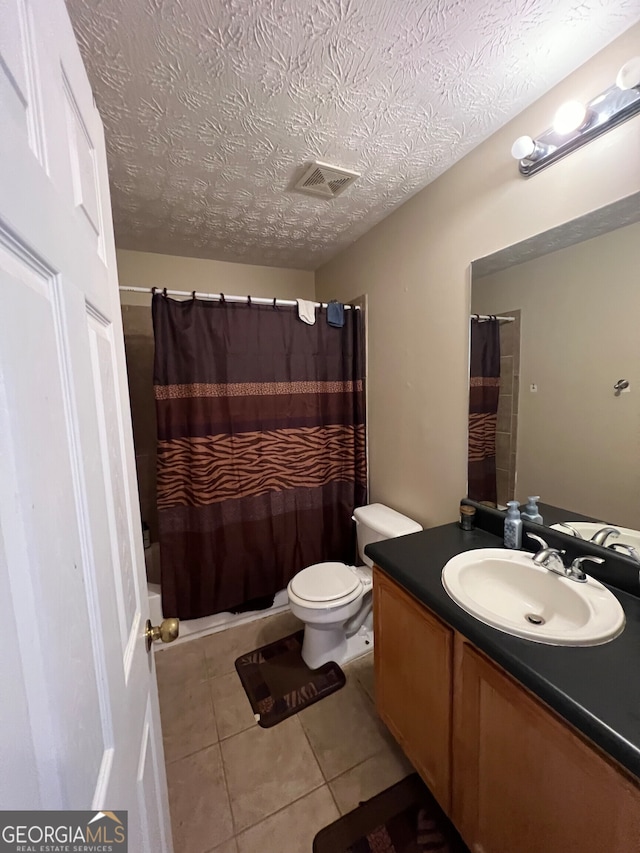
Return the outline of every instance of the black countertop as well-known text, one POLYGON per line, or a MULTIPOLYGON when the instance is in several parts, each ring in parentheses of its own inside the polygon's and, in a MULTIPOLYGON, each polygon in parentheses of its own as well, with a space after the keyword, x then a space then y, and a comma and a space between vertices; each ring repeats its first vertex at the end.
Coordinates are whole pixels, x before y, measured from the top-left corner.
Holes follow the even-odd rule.
POLYGON ((569 647, 545 645, 512 636, 492 628, 464 611, 449 597, 441 583, 441 572, 448 560, 459 553, 479 548, 502 547, 502 538, 477 528, 470 532, 463 532, 456 522, 417 533, 368 545, 364 551, 387 574, 546 703, 612 757, 636 776, 640 778, 640 598, 609 586, 624 608, 626 619, 625 629, 619 637, 603 645, 590 647, 569 647))

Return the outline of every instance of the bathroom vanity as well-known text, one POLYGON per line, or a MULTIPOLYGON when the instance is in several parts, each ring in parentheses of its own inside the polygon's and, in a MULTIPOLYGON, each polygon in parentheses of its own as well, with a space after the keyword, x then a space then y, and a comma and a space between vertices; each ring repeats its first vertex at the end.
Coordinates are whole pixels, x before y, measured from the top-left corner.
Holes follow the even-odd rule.
POLYGON ((453 555, 476 548, 500 547, 500 538, 481 530, 465 532, 453 524, 370 546, 367 552, 374 560, 374 606, 376 701, 379 714, 474 853, 633 853, 640 850, 640 598, 615 590, 625 611, 626 627, 620 636, 605 645, 590 647, 559 647, 531 642, 497 631, 466 613, 451 600, 441 585, 441 569, 453 555))

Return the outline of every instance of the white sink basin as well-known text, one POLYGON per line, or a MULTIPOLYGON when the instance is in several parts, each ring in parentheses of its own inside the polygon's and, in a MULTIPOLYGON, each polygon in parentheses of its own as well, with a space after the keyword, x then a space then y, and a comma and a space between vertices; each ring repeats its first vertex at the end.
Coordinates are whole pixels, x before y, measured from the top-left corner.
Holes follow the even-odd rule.
MULTIPOLYGON (((585 540, 589 540, 597 531, 609 526, 613 527, 621 533, 619 537, 611 536, 606 540, 606 545, 617 543, 628 545, 633 547, 640 552, 640 532, 636 530, 614 525, 609 525, 605 523, 576 521, 567 520, 566 523, 579 532, 585 540)), ((569 535, 574 535, 571 531, 559 524, 553 524, 551 528, 565 533, 569 535)))
POLYGON ((624 612, 617 598, 599 582, 589 576, 586 583, 578 583, 535 564, 530 553, 496 548, 474 550, 458 554, 446 564, 442 573, 442 583, 449 596, 463 609, 484 623, 512 635, 546 644, 576 646, 598 645, 612 640, 622 632, 625 624, 624 612))

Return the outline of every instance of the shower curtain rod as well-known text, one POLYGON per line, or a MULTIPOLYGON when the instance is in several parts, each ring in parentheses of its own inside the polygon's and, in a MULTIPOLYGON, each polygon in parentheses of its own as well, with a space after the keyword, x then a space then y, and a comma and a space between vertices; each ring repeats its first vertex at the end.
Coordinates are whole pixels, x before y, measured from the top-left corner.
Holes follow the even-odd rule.
MULTIPOLYGON (((156 287, 155 290, 170 296, 175 296, 194 297, 202 299, 208 299, 220 301, 223 297, 226 302, 254 303, 268 305, 296 306, 298 301, 275 298, 255 297, 231 295, 219 293, 209 293, 192 291, 172 290, 164 288, 156 287)), ((127 286, 120 286, 119 290, 128 292, 145 293, 152 293, 155 288, 150 288, 127 286)), ((359 310, 361 306, 345 304, 345 308, 359 310)), ((314 302, 315 307, 327 307, 328 303, 314 302)))
POLYGON ((477 319, 481 321, 485 321, 489 320, 494 316, 496 320, 506 322, 514 322, 516 318, 511 316, 482 315, 476 314, 471 314, 469 319, 477 319))

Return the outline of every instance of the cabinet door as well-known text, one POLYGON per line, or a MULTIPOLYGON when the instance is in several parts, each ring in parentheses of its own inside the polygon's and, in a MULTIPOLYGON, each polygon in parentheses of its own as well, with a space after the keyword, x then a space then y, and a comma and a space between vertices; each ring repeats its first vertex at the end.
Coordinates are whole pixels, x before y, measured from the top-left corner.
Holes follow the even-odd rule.
POLYGON ((640 850, 640 791, 635 782, 544 705, 457 636, 456 641, 456 688, 454 697, 453 782, 453 820, 473 853, 633 853, 640 850))
POLYGON ((450 757, 453 632, 377 569, 374 576, 375 692, 378 712, 444 810, 448 812, 450 805, 450 757))

